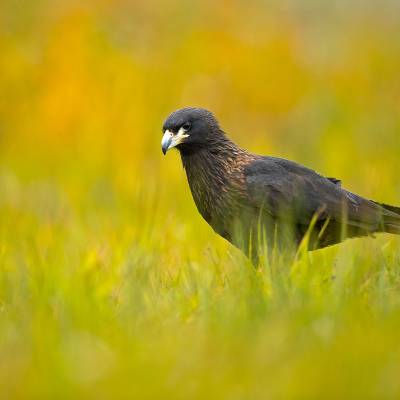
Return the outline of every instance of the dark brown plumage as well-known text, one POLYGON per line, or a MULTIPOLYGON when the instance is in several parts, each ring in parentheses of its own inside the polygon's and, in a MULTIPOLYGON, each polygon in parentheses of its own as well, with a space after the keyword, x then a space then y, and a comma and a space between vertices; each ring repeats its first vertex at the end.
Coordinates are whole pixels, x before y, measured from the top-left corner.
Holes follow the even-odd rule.
POLYGON ((370 235, 377 232, 385 232, 400 234, 400 208, 386 205, 365 199, 342 188, 340 181, 334 178, 325 178, 312 170, 290 161, 278 158, 255 155, 241 149, 227 137, 212 114, 207 110, 196 108, 185 108, 172 113, 164 123, 162 146, 164 155, 168 149, 175 147, 179 150, 193 197, 199 212, 217 233, 241 249, 256 263, 261 249, 276 247, 285 250, 296 248, 308 232, 308 248, 312 250, 336 244, 348 238, 370 235))

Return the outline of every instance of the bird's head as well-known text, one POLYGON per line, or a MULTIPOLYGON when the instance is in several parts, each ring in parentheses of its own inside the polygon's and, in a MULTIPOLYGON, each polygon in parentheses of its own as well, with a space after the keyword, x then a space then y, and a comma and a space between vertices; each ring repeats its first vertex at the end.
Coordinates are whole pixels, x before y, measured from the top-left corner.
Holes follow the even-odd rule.
POLYGON ((182 152, 192 152, 208 145, 212 139, 219 135, 223 135, 215 118, 212 113, 207 110, 200 108, 183 108, 172 113, 165 121, 163 127, 163 136, 161 144, 162 150, 164 154, 170 149, 175 147, 182 152))

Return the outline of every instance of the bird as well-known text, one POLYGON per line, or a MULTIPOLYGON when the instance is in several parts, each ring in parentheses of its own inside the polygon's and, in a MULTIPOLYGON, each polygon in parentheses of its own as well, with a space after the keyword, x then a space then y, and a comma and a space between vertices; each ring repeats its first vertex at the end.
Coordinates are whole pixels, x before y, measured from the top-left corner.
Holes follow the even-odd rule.
POLYGON ((392 234, 400 234, 400 207, 393 206, 366 199, 343 188, 342 183, 339 179, 323 176, 311 169, 292 161, 276 157, 253 154, 239 147, 226 134, 213 114, 204 108, 187 107, 179 109, 168 116, 163 125, 161 147, 164 155, 172 148, 179 150, 182 162, 196 207, 201 215, 214 231, 239 249, 256 265, 260 262, 260 256, 265 253, 265 248, 279 252, 298 251, 301 245, 311 251, 337 244, 348 238, 372 236, 376 233, 385 232, 392 234))

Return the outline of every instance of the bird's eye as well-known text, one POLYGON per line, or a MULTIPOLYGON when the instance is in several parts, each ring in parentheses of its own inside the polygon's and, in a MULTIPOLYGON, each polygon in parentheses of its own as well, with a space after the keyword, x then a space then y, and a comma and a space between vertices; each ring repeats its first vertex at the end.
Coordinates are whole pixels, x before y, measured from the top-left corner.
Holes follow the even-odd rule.
POLYGON ((191 127, 191 123, 189 122, 185 122, 182 126, 182 128, 186 131, 188 131, 191 127))

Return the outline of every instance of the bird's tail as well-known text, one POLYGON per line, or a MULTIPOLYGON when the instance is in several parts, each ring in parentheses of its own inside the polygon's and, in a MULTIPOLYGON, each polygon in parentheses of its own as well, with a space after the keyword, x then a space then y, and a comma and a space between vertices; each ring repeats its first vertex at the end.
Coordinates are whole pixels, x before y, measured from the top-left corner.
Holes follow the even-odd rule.
POLYGON ((383 217, 384 227, 384 231, 392 234, 396 234, 400 235, 400 207, 389 205, 383 203, 373 202, 383 208, 384 212, 383 217))
POLYGON ((397 214, 400 218, 400 207, 384 204, 385 203, 374 202, 374 203, 391 212, 397 214))

